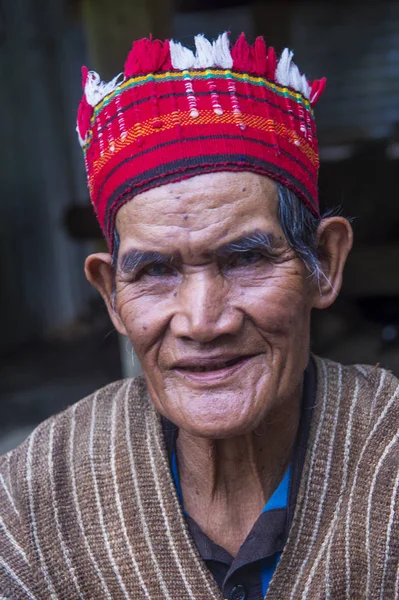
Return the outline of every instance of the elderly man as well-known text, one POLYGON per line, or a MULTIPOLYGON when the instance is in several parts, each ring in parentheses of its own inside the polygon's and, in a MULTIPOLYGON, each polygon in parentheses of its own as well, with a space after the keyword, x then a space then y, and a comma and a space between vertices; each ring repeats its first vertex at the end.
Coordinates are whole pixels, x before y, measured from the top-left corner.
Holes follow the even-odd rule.
POLYGON ((111 251, 87 258, 86 275, 103 296, 116 329, 131 340, 142 365, 144 377, 111 384, 38 427, 21 447, 2 458, 0 476, 0 594, 5 599, 241 600, 280 599, 388 599, 399 598, 399 481, 398 380, 387 371, 365 366, 346 367, 309 355, 310 312, 330 306, 340 290, 344 265, 353 240, 349 221, 337 216, 320 218, 317 197, 317 145, 312 107, 324 89, 324 80, 309 83, 292 61, 292 52, 284 51, 279 61, 260 37, 251 48, 242 35, 232 49, 225 33, 212 44, 198 35, 195 54, 177 43, 142 40, 134 44, 122 75, 105 85, 94 72, 83 71, 84 93, 78 116, 78 132, 84 151, 92 201, 111 251))

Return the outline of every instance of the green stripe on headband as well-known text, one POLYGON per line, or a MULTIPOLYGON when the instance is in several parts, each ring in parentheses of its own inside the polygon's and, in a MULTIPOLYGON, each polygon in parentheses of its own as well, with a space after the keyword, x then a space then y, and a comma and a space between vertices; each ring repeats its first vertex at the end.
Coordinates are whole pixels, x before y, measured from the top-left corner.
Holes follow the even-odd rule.
POLYGON ((122 83, 111 93, 95 106, 92 120, 117 96, 134 87, 146 84, 151 81, 156 82, 171 81, 190 78, 191 80, 210 79, 232 79, 238 82, 242 82, 249 83, 253 85, 266 88, 272 91, 279 96, 286 97, 302 105, 314 119, 314 115, 309 101, 299 93, 289 88, 268 81, 262 77, 225 70, 206 69, 201 71, 197 70, 191 71, 167 71, 163 73, 151 74, 131 78, 122 83))

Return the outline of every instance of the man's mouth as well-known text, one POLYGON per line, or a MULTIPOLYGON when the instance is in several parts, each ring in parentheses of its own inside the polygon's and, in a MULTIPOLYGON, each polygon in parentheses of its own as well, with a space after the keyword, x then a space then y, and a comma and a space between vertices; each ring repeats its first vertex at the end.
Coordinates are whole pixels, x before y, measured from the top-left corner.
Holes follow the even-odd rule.
POLYGON ((193 384, 201 386, 217 385, 222 384, 222 386, 229 377, 237 376, 241 370, 246 367, 247 363, 250 363, 251 359, 255 358, 259 354, 248 354, 244 355, 236 356, 229 355, 213 357, 190 357, 176 363, 172 368, 176 372, 184 378, 190 380, 193 384))
POLYGON ((177 368, 186 371, 202 373, 203 372, 219 371, 220 370, 231 367, 249 358, 249 356, 241 356, 228 360, 220 361, 216 361, 206 364, 195 364, 178 366, 177 368))

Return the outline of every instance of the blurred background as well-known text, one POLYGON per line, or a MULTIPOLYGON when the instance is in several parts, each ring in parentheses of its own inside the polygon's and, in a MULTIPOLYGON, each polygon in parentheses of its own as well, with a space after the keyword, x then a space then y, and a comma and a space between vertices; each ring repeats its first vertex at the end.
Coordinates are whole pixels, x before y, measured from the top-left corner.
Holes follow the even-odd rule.
POLYGON ((244 29, 251 40, 259 33, 280 52, 287 45, 295 49, 295 61, 311 78, 328 77, 327 91, 316 109, 321 159, 320 188, 322 207, 341 206, 344 214, 354 217, 355 245, 347 267, 342 295, 331 309, 313 314, 312 347, 315 352, 343 362, 379 363, 399 375, 399 2, 377 0, 320 2, 279 0, 251 2, 229 0, 17 0, 0 0, 0 113, 2 117, 0 153, 0 322, 0 455, 21 442, 37 423, 109 382, 140 369, 131 349, 113 330, 102 302, 83 277, 84 256, 103 247, 96 221, 91 212, 81 153, 75 134, 75 115, 81 95, 80 67, 85 63, 107 79, 121 71, 132 40, 143 36, 172 37, 192 46, 194 34, 202 32, 211 37, 229 29, 233 38, 244 29))

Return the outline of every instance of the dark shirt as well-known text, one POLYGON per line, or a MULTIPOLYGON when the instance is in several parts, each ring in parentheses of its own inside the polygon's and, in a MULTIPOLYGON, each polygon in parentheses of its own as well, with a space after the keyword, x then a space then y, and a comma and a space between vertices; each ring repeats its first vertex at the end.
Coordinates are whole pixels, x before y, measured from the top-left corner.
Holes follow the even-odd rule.
MULTIPOLYGON (((316 370, 312 357, 305 372, 303 388, 301 417, 296 440, 294 446, 290 469, 290 479, 287 506, 278 508, 261 513, 235 557, 231 556, 225 549, 214 542, 204 533, 194 519, 185 513, 185 517, 189 530, 199 552, 207 567, 211 572, 223 594, 224 598, 234 600, 263 600, 268 583, 265 573, 273 573, 286 542, 293 518, 299 485, 303 467, 316 391, 316 370)), ((166 419, 162 418, 163 431, 171 468, 179 429, 166 419)))

